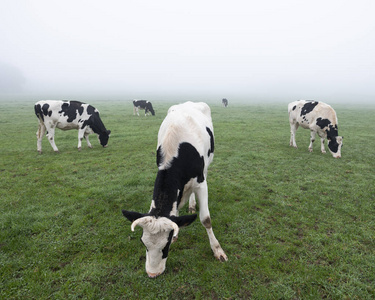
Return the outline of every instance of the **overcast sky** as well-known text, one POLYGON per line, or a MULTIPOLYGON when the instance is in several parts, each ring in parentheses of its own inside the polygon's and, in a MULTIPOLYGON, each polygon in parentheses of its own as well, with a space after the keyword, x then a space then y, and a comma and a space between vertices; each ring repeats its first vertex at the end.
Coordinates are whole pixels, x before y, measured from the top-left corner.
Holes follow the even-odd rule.
POLYGON ((96 1, 67 0, 61 1, 39 0, 0 0, 0 97, 6 95, 40 95, 45 98, 56 98, 84 100, 88 98, 103 99, 170 99, 174 97, 200 99, 208 98, 289 100, 310 99, 331 101, 350 100, 375 100, 375 0, 319 0, 309 1, 293 0, 235 1, 210 1, 198 0, 180 1, 148 0, 96 1))

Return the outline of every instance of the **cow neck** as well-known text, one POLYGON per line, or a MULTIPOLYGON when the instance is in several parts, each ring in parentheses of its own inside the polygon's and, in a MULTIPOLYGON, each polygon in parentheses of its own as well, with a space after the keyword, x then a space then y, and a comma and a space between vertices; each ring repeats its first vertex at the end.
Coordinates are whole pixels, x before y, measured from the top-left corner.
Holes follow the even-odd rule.
POLYGON ((155 207, 150 211, 150 214, 160 217, 162 216, 167 217, 171 215, 176 215, 178 211, 175 211, 177 207, 177 193, 180 187, 180 183, 178 179, 175 175, 171 170, 159 170, 157 176, 154 187, 153 199, 155 203, 155 207), (176 204, 174 207, 174 202, 176 204))
POLYGON ((326 129, 327 135, 327 137, 333 138, 338 136, 338 129, 336 123, 335 125, 331 125, 331 123, 328 127, 327 131, 326 129))
POLYGON ((91 117, 89 120, 88 124, 94 132, 95 133, 99 135, 104 132, 106 131, 106 129, 97 112, 95 112, 91 117))

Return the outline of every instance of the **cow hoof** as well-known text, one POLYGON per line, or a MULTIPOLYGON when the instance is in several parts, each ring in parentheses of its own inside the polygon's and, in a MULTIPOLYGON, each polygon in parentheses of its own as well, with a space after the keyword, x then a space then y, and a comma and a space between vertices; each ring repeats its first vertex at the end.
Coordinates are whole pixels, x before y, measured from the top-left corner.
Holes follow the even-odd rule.
POLYGON ((228 259, 226 255, 222 249, 218 250, 214 256, 215 256, 215 258, 222 262, 228 261, 228 259))
POLYGON ((326 151, 322 151, 323 154, 326 154, 326 151))
POLYGON ((42 151, 40 150, 37 151, 39 152, 37 153, 42 154, 42 151))
POLYGON ((313 149, 311 148, 308 149, 309 152, 313 152, 313 149))
POLYGON ((78 151, 81 151, 81 147, 78 147, 78 151))
POLYGON ((60 153, 59 150, 55 150, 54 152, 56 153, 60 153))
POLYGON ((91 148, 89 149, 92 149, 94 147, 91 145, 87 147, 91 148))
POLYGON ((196 213, 196 209, 194 208, 189 207, 189 213, 193 213, 192 214, 196 213))

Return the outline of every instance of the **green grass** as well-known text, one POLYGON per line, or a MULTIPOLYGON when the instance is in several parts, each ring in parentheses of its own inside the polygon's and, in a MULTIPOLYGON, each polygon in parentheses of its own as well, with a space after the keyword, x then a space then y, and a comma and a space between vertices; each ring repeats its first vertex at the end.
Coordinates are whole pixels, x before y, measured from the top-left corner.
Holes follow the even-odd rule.
MULTIPOLYGON (((309 132, 300 128, 297 132, 298 149, 289 147, 289 127, 286 104, 232 104, 226 110, 217 103, 211 104, 216 143, 214 160, 209 169, 209 205, 215 234, 229 258, 227 263, 214 260, 204 227, 198 221, 181 230, 178 242, 172 245, 165 273, 154 280, 148 278, 145 272, 145 247, 140 243, 141 229, 131 232, 129 222, 121 215, 121 209, 148 212, 157 170, 155 153, 158 129, 171 103, 155 102, 156 117, 133 117, 131 103, 118 101, 90 101, 100 111, 103 122, 112 132, 108 148, 102 148, 94 135, 89 136, 94 149, 83 146, 81 152, 77 151, 77 131, 56 131, 56 142, 61 154, 55 154, 45 137, 43 141, 43 155, 38 155, 36 147, 37 120, 33 112, 33 102, 1 102, 0 123, 1 140, 0 186, 0 299, 7 299, 214 299, 370 299, 375 297, 375 177, 374 173, 375 157, 374 121, 375 107, 334 105, 339 118, 339 134, 345 136, 341 159, 335 159, 328 153, 323 155, 316 141, 313 153, 308 152, 309 132)), ((180 214, 188 214, 186 206, 180 214)))

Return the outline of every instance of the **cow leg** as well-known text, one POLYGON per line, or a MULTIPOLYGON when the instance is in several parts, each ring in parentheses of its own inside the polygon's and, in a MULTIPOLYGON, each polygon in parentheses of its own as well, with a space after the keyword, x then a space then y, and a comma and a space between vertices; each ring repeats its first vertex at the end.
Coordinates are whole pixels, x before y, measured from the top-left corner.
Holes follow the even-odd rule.
POLYGON ((79 129, 78 132, 78 145, 77 147, 80 152, 82 147, 82 142, 83 138, 85 138, 87 142, 89 148, 92 148, 92 146, 88 139, 88 134, 86 134, 85 129, 79 129))
POLYGON ((299 125, 298 123, 290 123, 290 126, 291 130, 290 128, 291 133, 290 142, 290 146, 293 146, 294 148, 298 148, 297 147, 295 139, 295 135, 299 125))
POLYGON ((55 130, 55 126, 48 126, 48 127, 46 126, 47 133, 46 135, 52 147, 55 152, 59 152, 59 151, 55 143, 54 138, 55 130))
POLYGON ((325 154, 326 152, 324 144, 325 138, 323 138, 325 137, 321 138, 321 152, 325 154))
POLYGON ((195 195, 193 192, 190 196, 189 201, 189 212, 191 213, 195 213, 196 211, 196 202, 195 195))
POLYGON ((315 140, 316 132, 312 130, 309 132, 311 133, 310 138, 310 143, 308 148, 309 152, 312 152, 313 150, 313 143, 315 140))
POLYGON ((37 138, 37 150, 41 155, 42 151, 42 141, 43 137, 45 134, 46 129, 44 123, 43 123, 40 121, 39 120, 38 130, 36 134, 37 138))
POLYGON ((200 220, 202 224, 206 229, 209 239, 211 248, 214 254, 215 258, 221 261, 227 261, 228 259, 225 253, 221 247, 213 232, 212 227, 210 215, 208 207, 208 193, 207 182, 205 181, 200 184, 200 185, 196 192, 198 197, 200 213, 199 214, 200 220))
POLYGON ((89 148, 93 148, 93 147, 89 140, 89 134, 87 133, 85 133, 84 136, 85 139, 89 148))

